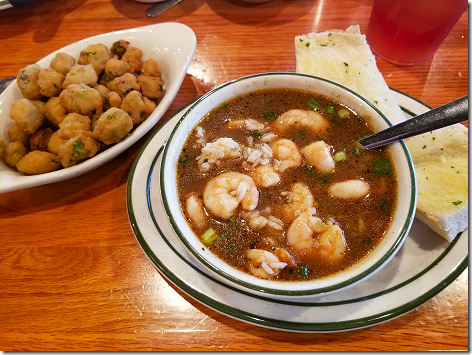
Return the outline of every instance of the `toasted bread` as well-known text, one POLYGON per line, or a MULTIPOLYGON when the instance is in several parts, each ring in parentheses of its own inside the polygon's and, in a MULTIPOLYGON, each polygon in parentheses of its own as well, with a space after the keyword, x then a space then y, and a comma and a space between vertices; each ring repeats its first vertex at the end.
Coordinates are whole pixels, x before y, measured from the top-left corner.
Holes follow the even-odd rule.
POLYGON ((423 222, 436 232, 449 241, 453 240, 458 234, 468 228, 468 130, 463 124, 456 124, 451 126, 406 139, 405 141, 413 160, 416 175, 418 196, 417 203, 416 218, 423 222))
POLYGON ((358 93, 375 105, 393 124, 403 121, 405 117, 393 95, 377 67, 375 57, 372 53, 364 35, 360 34, 359 25, 352 25, 346 31, 336 30, 295 36, 296 72, 308 74, 324 78, 338 83, 358 93))

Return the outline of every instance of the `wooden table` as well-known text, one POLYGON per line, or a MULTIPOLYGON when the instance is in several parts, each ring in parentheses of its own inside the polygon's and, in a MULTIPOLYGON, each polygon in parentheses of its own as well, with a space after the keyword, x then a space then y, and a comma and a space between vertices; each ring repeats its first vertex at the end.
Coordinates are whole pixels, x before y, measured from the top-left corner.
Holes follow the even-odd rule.
MULTIPOLYGON (((271 350, 275 351, 316 350, 468 350, 468 277, 467 270, 436 296, 411 312, 391 321, 368 328, 339 333, 315 334, 292 333, 262 328, 229 318, 197 302, 167 282, 159 273, 138 244, 129 223, 126 206, 126 188, 130 167, 149 134, 127 151, 104 166, 81 177, 66 181, 0 195, 0 350, 271 350)), ((362 32, 366 32, 372 0, 276 0, 263 4, 254 5, 235 0, 187 0, 153 19, 146 17, 145 12, 149 5, 129 0, 38 0, 26 9, 12 8, 0 12, 0 78, 16 75, 17 71, 65 45, 98 34, 156 23, 173 21, 189 25, 197 35, 197 51, 180 90, 165 118, 198 95, 190 75, 217 84, 253 73, 295 70, 294 36, 314 31, 346 28, 352 24, 359 24, 362 32)), ((399 67, 378 59, 378 66, 389 85, 434 107, 468 94, 468 9, 432 59, 417 67, 399 67)))

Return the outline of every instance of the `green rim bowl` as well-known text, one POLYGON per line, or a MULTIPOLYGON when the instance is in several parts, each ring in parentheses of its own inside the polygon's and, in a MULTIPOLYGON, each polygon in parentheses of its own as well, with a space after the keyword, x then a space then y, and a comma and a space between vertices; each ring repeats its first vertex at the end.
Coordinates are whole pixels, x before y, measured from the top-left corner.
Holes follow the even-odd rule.
POLYGON ((375 132, 392 125, 387 118, 370 102, 360 95, 341 85, 322 78, 296 73, 265 73, 245 77, 223 84, 199 98, 185 113, 172 131, 164 149, 161 168, 161 191, 164 205, 170 224, 181 242, 198 263, 202 265, 221 281, 231 286, 253 294, 281 299, 290 299, 322 296, 348 289, 366 280, 378 272, 391 260, 401 247, 413 223, 416 206, 416 185, 413 164, 404 142, 397 142, 387 146, 398 178, 398 200, 391 225, 382 240, 367 256, 351 267, 334 275, 315 280, 294 282, 276 281, 260 279, 233 268, 210 252, 190 228, 182 212, 177 189, 176 170, 181 150, 191 132, 204 116, 214 108, 231 99, 246 93, 262 89, 277 88, 291 88, 304 90, 323 95, 347 106, 369 121, 375 132))

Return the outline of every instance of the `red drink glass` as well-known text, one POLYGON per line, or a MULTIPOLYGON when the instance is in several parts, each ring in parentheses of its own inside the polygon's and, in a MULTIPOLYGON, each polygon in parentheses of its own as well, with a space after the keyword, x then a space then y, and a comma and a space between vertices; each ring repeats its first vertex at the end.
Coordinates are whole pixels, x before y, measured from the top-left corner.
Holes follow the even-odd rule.
POLYGON ((367 31, 366 38, 374 54, 385 60, 398 65, 411 66, 417 65, 431 59, 467 7, 468 0, 375 0, 373 6, 367 31))

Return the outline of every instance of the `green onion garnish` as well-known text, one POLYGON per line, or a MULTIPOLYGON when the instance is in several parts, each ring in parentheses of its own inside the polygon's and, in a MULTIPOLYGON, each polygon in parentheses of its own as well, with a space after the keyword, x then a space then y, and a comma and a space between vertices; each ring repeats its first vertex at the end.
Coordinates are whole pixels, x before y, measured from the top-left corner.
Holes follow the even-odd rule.
POLYGON ((347 155, 345 151, 339 151, 334 154, 334 159, 336 162, 345 161, 347 160, 347 155))
POLYGON ((215 231, 211 228, 208 229, 208 230, 204 232, 204 233, 201 237, 205 244, 210 245, 218 238, 218 236, 215 231))
POLYGON ((318 102, 313 99, 309 99, 306 103, 306 105, 310 108, 314 110, 322 108, 321 107, 321 106, 318 102))

